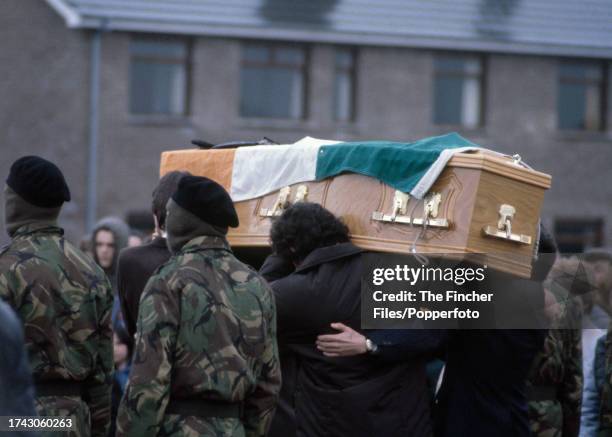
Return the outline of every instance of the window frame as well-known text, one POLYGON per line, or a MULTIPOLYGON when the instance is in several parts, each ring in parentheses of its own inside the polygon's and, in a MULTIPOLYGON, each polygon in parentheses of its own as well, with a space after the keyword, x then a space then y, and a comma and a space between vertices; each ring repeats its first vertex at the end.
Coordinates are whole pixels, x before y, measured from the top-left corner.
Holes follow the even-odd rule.
POLYGON ((185 119, 191 116, 192 88, 193 48, 194 42, 193 38, 187 37, 159 35, 155 34, 131 34, 128 51, 129 55, 129 71, 128 114, 132 117, 139 119, 144 118, 148 119, 175 120, 180 120, 185 119), (145 112, 133 112, 131 99, 132 71, 134 60, 149 62, 165 65, 179 65, 184 67, 185 71, 185 85, 183 91, 183 107, 181 113, 145 112), (132 44, 137 40, 149 42, 156 42, 160 43, 168 42, 184 44, 185 49, 185 53, 183 57, 179 57, 147 55, 136 54, 132 52, 132 44))
POLYGON ((301 43, 266 41, 242 41, 241 46, 240 67, 239 74, 241 75, 245 67, 262 69, 269 68, 288 68, 301 72, 302 76, 301 98, 300 107, 301 111, 299 117, 293 117, 290 115, 286 117, 277 117, 261 115, 250 116, 242 113, 242 80, 238 81, 239 92, 238 95, 239 102, 238 107, 238 113, 240 118, 246 120, 276 120, 284 122, 293 121, 303 121, 308 119, 310 106, 309 101, 309 89, 311 50, 310 44, 301 43), (284 49, 297 49, 301 51, 303 56, 303 60, 299 66, 295 64, 279 62, 276 61, 276 52, 284 49), (269 51, 267 61, 254 61, 245 59, 244 52, 249 46, 254 47, 263 47, 269 51))
POLYGON ((608 81, 609 68, 608 64, 605 60, 599 59, 560 58, 557 63, 557 79, 556 83, 557 87, 556 100, 556 130, 563 133, 571 133, 594 134, 605 132, 608 126, 607 119, 609 79, 608 81), (561 128, 559 106, 559 102, 561 91, 561 87, 563 83, 576 84, 581 84, 587 86, 595 84, 599 84, 599 126, 597 129, 579 128, 561 128), (599 70, 601 74, 601 79, 597 81, 593 79, 586 79, 564 78, 561 73, 561 65, 581 64, 587 66, 596 66, 599 70))
POLYGON ((580 244, 583 248, 598 247, 602 247, 605 240, 605 221, 604 217, 596 216, 577 217, 565 216, 559 216, 554 218, 553 227, 553 234, 560 248, 569 244, 580 244), (584 230, 592 229, 594 237, 592 246, 587 245, 588 241, 580 238, 585 232, 562 235, 561 228, 573 227, 576 229, 582 228, 584 230))
POLYGON ((486 124, 486 107, 488 68, 488 54, 477 52, 459 52, 437 51, 433 52, 432 63, 433 76, 432 92, 432 104, 431 121, 433 125, 439 127, 454 128, 464 130, 478 130, 484 128, 486 124), (436 106, 435 101, 436 85, 438 77, 444 77, 477 78, 479 86, 479 96, 478 100, 479 106, 478 123, 473 126, 468 126, 461 123, 440 123, 436 122, 436 106), (480 74, 460 72, 440 72, 436 67, 436 58, 472 58, 478 61, 480 65, 480 74))

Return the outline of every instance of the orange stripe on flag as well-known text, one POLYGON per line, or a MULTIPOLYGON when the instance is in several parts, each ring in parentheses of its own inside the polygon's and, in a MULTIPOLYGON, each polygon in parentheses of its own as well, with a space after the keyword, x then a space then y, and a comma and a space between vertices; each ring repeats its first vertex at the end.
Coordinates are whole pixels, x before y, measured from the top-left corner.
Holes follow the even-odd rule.
POLYGON ((171 171, 187 171, 194 175, 201 176, 205 176, 222 185, 229 193, 231 189, 232 171, 235 152, 236 149, 222 149, 220 150, 188 150, 168 151, 161 153, 160 173, 160 177, 171 171))

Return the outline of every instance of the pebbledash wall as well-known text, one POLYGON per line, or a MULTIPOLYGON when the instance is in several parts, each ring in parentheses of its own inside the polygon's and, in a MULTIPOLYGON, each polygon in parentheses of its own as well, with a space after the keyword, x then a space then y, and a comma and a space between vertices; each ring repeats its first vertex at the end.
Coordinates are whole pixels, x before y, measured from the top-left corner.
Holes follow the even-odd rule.
MULTIPOLYGON (((129 210, 148 209, 152 189, 158 177, 160 153, 164 150, 189 147, 190 139, 201 138, 213 142, 254 139, 266 136, 280 142, 292 142, 306 135, 346 140, 367 139, 412 140, 449 131, 432 123, 434 50, 360 46, 357 66, 356 119, 350 123, 333 122, 331 98, 333 94, 334 45, 311 44, 307 91, 308 111, 305 120, 269 120, 240 118, 239 111, 240 39, 193 37, 189 116, 180 120, 134 116, 129 114, 129 33, 107 32, 102 36, 102 54, 98 165, 98 217, 110 214, 124 216, 129 210)), ((23 154, 38 154, 57 162, 67 176, 74 200, 64 208, 61 219, 70 239, 77 241, 85 232, 89 115, 90 48, 92 36, 90 31, 69 29, 57 13, 41 0, 3 0, 0 5, 0 176, 5 178, 11 163, 23 154)), ((595 133, 568 133, 557 130, 557 57, 490 54, 486 57, 485 120, 483 128, 457 131, 474 142, 511 154, 519 153, 534 168, 552 174, 553 186, 546 196, 542 220, 551 226, 556 218, 602 218, 604 222, 604 246, 612 242, 612 111, 607 112, 607 131, 595 133)), ((3 231, 0 242, 7 242, 7 237, 3 231)), ((3 197, 0 224, 3 228, 3 197)))

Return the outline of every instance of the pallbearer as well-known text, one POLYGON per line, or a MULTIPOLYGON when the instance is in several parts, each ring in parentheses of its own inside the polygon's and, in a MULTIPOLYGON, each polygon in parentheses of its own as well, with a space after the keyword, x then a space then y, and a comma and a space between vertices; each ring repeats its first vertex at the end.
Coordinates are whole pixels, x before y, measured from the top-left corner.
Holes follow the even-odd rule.
POLYGON ((273 295, 267 283, 255 272, 234 257, 225 238, 229 226, 237 227, 238 219, 229 195, 218 183, 204 177, 186 176, 181 179, 177 191, 168 202, 166 224, 168 244, 173 256, 148 282, 140 302, 135 351, 128 387, 119 410, 117 434, 135 436, 194 436, 199 435, 232 436, 264 436, 273 416, 280 384, 280 373, 276 340, 276 319, 273 295))

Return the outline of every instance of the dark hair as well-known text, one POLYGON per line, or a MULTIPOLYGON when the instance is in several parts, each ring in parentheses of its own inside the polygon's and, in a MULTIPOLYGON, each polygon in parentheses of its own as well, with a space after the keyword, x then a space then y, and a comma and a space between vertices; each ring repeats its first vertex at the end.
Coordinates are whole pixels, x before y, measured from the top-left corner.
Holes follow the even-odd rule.
POLYGON ((329 211, 317 204, 304 202, 299 202, 289 207, 273 224, 271 230, 272 250, 279 255, 294 262, 301 262, 315 249, 349 241, 348 228, 341 220, 337 218, 329 211))
POLYGON ((157 217, 158 225, 164 229, 166 216, 166 205, 168 201, 177 189, 180 181, 184 176, 190 175, 190 172, 180 171, 172 171, 162 176, 152 194, 152 213, 157 217))

